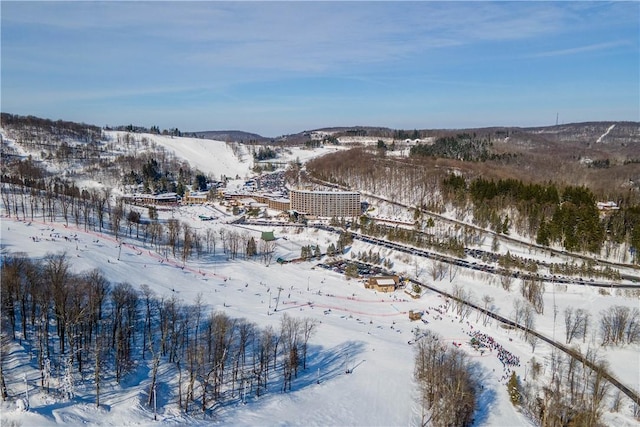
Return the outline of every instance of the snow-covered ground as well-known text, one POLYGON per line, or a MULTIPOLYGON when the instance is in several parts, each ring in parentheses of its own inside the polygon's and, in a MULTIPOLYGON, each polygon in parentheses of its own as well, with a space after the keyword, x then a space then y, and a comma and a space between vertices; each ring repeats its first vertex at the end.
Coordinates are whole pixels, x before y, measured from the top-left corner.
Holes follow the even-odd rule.
MULTIPOLYGON (((511 405, 506 389, 506 372, 494 353, 479 354, 468 345, 470 330, 487 332, 522 362, 514 371, 524 380, 529 359, 545 360, 551 350, 540 343, 531 354, 531 348, 516 332, 503 330, 495 322, 483 327, 474 314, 461 323, 451 311, 440 316, 434 309, 444 303, 438 294, 428 292, 416 301, 400 290, 392 294, 383 294, 368 290, 357 280, 346 280, 342 274, 316 267, 314 262, 266 266, 259 261, 227 260, 220 254, 213 260, 192 260, 183 270, 180 262, 160 262, 163 257, 141 242, 126 239, 118 260, 118 245, 112 237, 57 224, 31 223, 2 218, 2 251, 25 252, 34 258, 66 251, 76 273, 99 267, 112 283, 128 282, 137 287, 146 283, 161 296, 175 295, 185 302, 193 302, 198 294, 202 295, 208 309, 225 311, 230 317, 244 318, 261 326, 272 325, 277 328, 283 314, 316 318, 321 322, 316 335, 312 337, 308 369, 294 382, 293 391, 285 394, 275 389, 258 399, 250 398, 247 404, 220 408, 213 422, 220 425, 413 425, 419 424, 420 414, 413 374, 414 347, 408 344, 415 328, 428 329, 441 334, 447 342, 460 343, 478 365, 483 388, 475 424, 493 426, 530 425, 529 421, 511 405), (408 310, 429 310, 428 324, 408 321, 408 310), (269 297, 273 302, 278 285, 283 288, 277 312, 269 314, 269 297), (353 374, 344 374, 345 363, 353 369, 353 374)), ((20 412, 13 402, 2 405, 2 422, 18 421, 24 425, 154 425, 152 410, 142 403, 150 380, 148 368, 142 363, 122 384, 105 386, 100 410, 93 409, 93 387, 79 383, 72 401, 54 401, 36 389, 38 373, 24 348, 14 344, 5 373, 12 396, 24 393, 24 374, 29 381, 30 412, 20 412)), ((299 233, 292 228, 276 228, 277 243, 275 257, 293 258, 299 256, 301 245, 318 244, 323 247, 337 239, 334 235, 309 229, 299 233)), ((564 293, 546 294, 548 308, 553 297, 560 308, 566 304, 590 308, 594 315, 607 304, 638 304, 625 298, 604 297, 589 289, 570 286, 564 293)), ((433 284, 449 290, 454 283, 472 290, 476 298, 485 293, 494 295, 498 312, 508 316, 511 305, 500 288, 478 273, 459 272, 452 284, 445 280, 433 284)), ((616 362, 612 367, 615 374, 627 384, 638 390, 637 348, 612 352, 616 362)), ((212 423, 181 415, 175 402, 167 401, 159 413, 161 422, 175 425, 212 423)), ((184 207, 172 214, 195 227, 229 227, 218 221, 200 222, 196 216, 206 207, 184 207)), ((390 253, 397 271, 411 271, 416 268, 411 262, 402 262, 404 255, 390 253)), ((606 413, 606 420, 616 425, 637 425, 629 416, 606 413)), ((539 330, 551 336, 554 325, 546 320, 535 324, 539 330)), ((356 242, 350 251, 364 251, 372 247, 356 242)), ((243 229, 259 239, 260 229, 243 229)), ((556 337, 563 332, 558 319, 556 337)), ((420 269, 425 270, 429 264, 425 260, 420 269)))
MULTIPOLYGON (((118 261, 119 245, 110 235, 84 231, 58 223, 25 222, 3 217, 0 228, 0 242, 3 252, 24 252, 33 258, 66 251, 76 273, 99 267, 112 283, 127 282, 137 287, 147 283, 159 296, 176 296, 188 304, 201 294, 208 309, 223 311, 234 318, 244 318, 261 326, 279 326, 282 315, 312 317, 322 323, 310 341, 309 367, 293 383, 293 391, 285 394, 274 388, 258 399, 252 396, 245 405, 225 406, 216 410, 214 420, 203 420, 182 414, 173 400, 163 400, 158 419, 164 424, 188 425, 419 425, 420 413, 413 376, 414 346, 408 344, 416 328, 432 330, 442 335, 447 342, 459 343, 477 365, 482 382, 476 426, 516 426, 532 424, 508 400, 505 369, 493 353, 479 354, 468 345, 469 331, 480 330, 492 336, 507 350, 522 361, 515 371, 524 380, 533 357, 547 368, 550 348, 540 342, 533 351, 517 332, 505 330, 492 321, 485 328, 474 313, 461 323, 452 311, 441 314, 434 310, 445 302, 438 294, 427 292, 415 301, 401 290, 389 295, 367 290, 358 280, 346 280, 342 274, 316 267, 314 262, 266 266, 258 260, 228 260, 219 252, 215 258, 191 259, 183 270, 181 262, 160 262, 163 256, 142 242, 126 238, 118 261), (427 323, 408 321, 408 310, 428 310, 427 323), (283 288, 277 312, 269 312, 270 299, 273 304, 277 287, 283 288), (346 363, 354 373, 344 374, 346 363)), ((69 425, 154 425, 152 410, 143 403, 150 382, 148 366, 143 361, 120 385, 105 383, 100 408, 96 410, 90 383, 77 383, 74 400, 55 400, 37 389, 39 373, 28 349, 13 343, 4 365, 11 401, 0 404, 0 421, 3 426, 14 422, 26 426, 69 425), (21 411, 14 398, 25 395, 25 374, 29 393, 30 411, 21 411)), ((515 282, 511 294, 503 290, 497 278, 483 272, 460 269, 454 278, 434 282, 429 276, 430 261, 382 249, 382 255, 391 259, 396 272, 412 276, 449 292, 455 284, 469 291, 477 304, 485 294, 493 298, 493 311, 510 318, 520 284, 515 282)), ((544 314, 535 317, 535 330, 563 342, 563 311, 566 306, 588 309, 595 326, 601 311, 615 304, 638 308, 638 298, 613 290, 608 296, 597 289, 575 285, 547 286, 544 314), (554 305, 558 314, 554 320, 554 305)), ((207 174, 247 177, 254 163, 248 150, 243 153, 220 141, 145 135, 207 174)), ((259 239, 261 230, 274 229, 278 239, 274 259, 299 257, 302 245, 319 244, 323 250, 338 236, 310 229, 244 227, 240 230, 259 239)), ((616 377, 636 391, 640 390, 639 348, 598 348, 616 377)), ((223 207, 193 207, 160 213, 162 218, 177 217, 202 233, 206 227, 226 227, 223 207), (198 214, 211 214, 213 208, 218 221, 201 222, 198 214)), ((605 404, 604 419, 607 425, 626 426, 637 425, 627 398, 620 413, 611 413, 605 404)), ((291 149, 281 161, 305 160, 340 148, 330 147, 313 150, 291 149)), ((354 253, 381 249, 356 241, 350 250, 354 253)), ((589 345, 597 347, 597 338, 593 335, 575 344, 585 350, 589 345)), ((502 244, 501 250, 526 256, 521 247, 502 244)), ((544 253, 527 254, 532 257, 547 257, 544 253)), ((164 372, 166 382, 172 381, 169 373, 164 372)), ((483 243, 486 250, 491 244, 489 239, 483 243)))
MULTIPOLYGON (((192 263, 183 270, 178 263, 159 263, 160 256, 141 244, 124 245, 118 262, 118 246, 112 238, 58 225, 19 222, 3 219, 2 246, 5 250, 23 251, 34 257, 66 251, 77 272, 100 267, 112 283, 127 281, 135 286, 147 283, 160 295, 176 295, 185 302, 193 301, 201 293, 211 310, 224 310, 230 317, 245 318, 258 324, 278 326, 283 313, 316 318, 322 322, 313 338, 308 370, 294 384, 294 392, 286 394, 274 391, 247 405, 223 409, 217 419, 220 425, 412 425, 419 421, 413 381, 413 347, 406 343, 414 337, 411 329, 425 325, 408 321, 408 310, 440 305, 443 301, 437 295, 426 295, 417 302, 400 292, 385 296, 366 289, 358 280, 347 281, 341 274, 317 268, 311 263, 266 266, 255 261, 227 261, 192 263), (278 311, 268 316, 269 289, 274 297, 277 286, 284 287, 278 311), (344 363, 352 364, 353 374, 344 374, 344 363), (77 236, 78 240, 65 241, 63 236, 77 236), (321 383, 315 384, 319 372, 321 383)), ((139 378, 135 373, 126 381, 131 386, 115 387, 101 399, 108 411, 91 410, 91 387, 71 402, 48 402, 34 389, 38 374, 22 349, 15 348, 15 363, 5 371, 13 395, 24 389, 23 374, 31 382, 30 413, 19 413, 5 406, 2 417, 32 425, 82 423, 110 425, 133 425, 150 421, 151 411, 140 407, 140 395, 148 384, 148 371, 141 369, 139 378)), ((522 425, 528 423, 511 407, 505 390, 502 367, 493 354, 478 358, 486 374, 485 400, 489 404, 484 410, 485 425, 522 425)), ((445 315, 441 321, 430 318, 430 328, 440 333, 449 341, 463 342, 469 327, 445 315)), ((291 234, 288 240, 278 240, 277 256, 299 256, 299 245, 329 238, 313 233, 291 234)), ((171 422, 177 415, 168 408, 161 415, 162 420, 171 422)), ((526 345, 514 346, 514 352, 526 358, 526 345)))
MULTIPOLYGON (((239 176, 242 180, 253 175, 254 160, 248 145, 208 139, 139 133, 129 133, 131 137, 138 141, 145 139, 151 143, 164 147, 167 151, 173 153, 179 158, 188 162, 191 166, 217 178, 223 175, 232 178, 239 176)), ((335 146, 312 149, 308 149, 301 147, 288 147, 282 151, 278 158, 272 160, 275 162, 286 163, 297 160, 304 162, 314 157, 323 155, 341 148, 335 146)), ((108 138, 113 141, 117 141, 118 137, 122 138, 128 133, 122 131, 104 131, 108 138)))

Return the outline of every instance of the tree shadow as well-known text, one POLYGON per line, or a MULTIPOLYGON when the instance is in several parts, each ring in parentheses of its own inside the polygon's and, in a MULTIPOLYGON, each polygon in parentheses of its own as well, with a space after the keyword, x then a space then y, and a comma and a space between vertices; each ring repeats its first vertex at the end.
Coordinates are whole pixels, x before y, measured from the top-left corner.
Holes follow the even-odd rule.
POLYGON ((353 372, 363 361, 355 362, 360 354, 364 352, 365 348, 365 343, 361 341, 348 341, 331 348, 326 349, 321 346, 309 346, 307 354, 307 368, 298 372, 298 376, 293 382, 292 387, 292 391, 296 391, 313 385, 334 379, 339 376, 344 374, 353 372))
POLYGON ((472 362, 470 365, 469 370, 472 374, 476 383, 476 391, 477 395, 476 402, 476 410, 474 414, 474 425, 485 425, 488 419, 491 409, 496 402, 497 396, 496 390, 491 387, 485 387, 485 385, 492 384, 489 373, 479 362, 472 362))

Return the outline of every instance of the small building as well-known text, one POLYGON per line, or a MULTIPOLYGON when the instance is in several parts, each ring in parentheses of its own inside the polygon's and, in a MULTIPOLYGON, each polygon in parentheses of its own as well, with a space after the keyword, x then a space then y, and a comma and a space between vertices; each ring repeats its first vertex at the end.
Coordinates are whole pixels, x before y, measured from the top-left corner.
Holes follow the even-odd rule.
POLYGON ((168 205, 175 204, 179 202, 181 198, 176 193, 170 192, 168 193, 162 193, 155 196, 155 204, 158 205, 168 205))
POLYGON ((421 320, 423 313, 420 311, 418 311, 410 310, 408 315, 409 315, 410 322, 411 321, 421 320))
POLYGON ((123 196, 123 199, 128 203, 139 205, 147 206, 152 205, 176 205, 182 199, 175 193, 149 194, 143 194, 135 193, 137 194, 127 195, 123 196))
POLYGON ((208 198, 208 192, 187 191, 182 199, 182 204, 203 204, 207 202, 208 198))
POLYGON ((399 277, 394 275, 395 276, 390 276, 370 277, 365 284, 365 288, 369 289, 373 289, 380 292, 394 292, 398 285, 399 281, 399 277))

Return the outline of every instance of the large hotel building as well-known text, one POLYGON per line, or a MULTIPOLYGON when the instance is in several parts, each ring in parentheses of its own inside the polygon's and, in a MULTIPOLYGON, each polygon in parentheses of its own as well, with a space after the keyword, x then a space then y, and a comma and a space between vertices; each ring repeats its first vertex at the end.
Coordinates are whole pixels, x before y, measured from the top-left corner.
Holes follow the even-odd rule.
POLYGON ((289 194, 291 210, 314 216, 323 217, 358 217, 361 213, 360 192, 324 191, 291 190, 289 194))

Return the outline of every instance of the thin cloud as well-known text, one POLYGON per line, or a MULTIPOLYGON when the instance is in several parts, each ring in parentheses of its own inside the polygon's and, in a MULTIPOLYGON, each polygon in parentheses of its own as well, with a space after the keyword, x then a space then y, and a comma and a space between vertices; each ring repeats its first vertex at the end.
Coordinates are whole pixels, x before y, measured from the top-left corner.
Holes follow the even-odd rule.
POLYGON ((552 57, 576 55, 589 52, 593 52, 607 50, 615 47, 628 46, 629 42, 625 40, 598 43, 563 49, 541 52, 527 55, 528 58, 537 58, 552 57))
POLYGON ((170 117, 178 111, 185 117, 200 107, 202 124, 212 117, 252 121, 267 114, 275 127, 279 121, 294 120, 288 108, 298 112, 294 117, 301 122, 339 119, 362 121, 371 118, 401 117, 443 108, 443 116, 459 117, 460 107, 475 99, 491 105, 503 105, 512 93, 520 94, 535 85, 544 86, 545 73, 533 73, 532 62, 551 70, 557 57, 566 56, 568 60, 554 75, 554 82, 574 81, 574 59, 580 59, 584 88, 563 84, 564 98, 574 100, 571 90, 592 95, 591 82, 602 80, 595 67, 599 59, 595 53, 609 49, 623 52, 608 69, 616 86, 608 93, 628 93, 628 80, 637 81, 637 68, 629 60, 631 51, 637 47, 638 3, 568 2, 216 2, 143 1, 135 2, 9 2, 2 5, 2 84, 3 108, 64 115, 64 111, 95 111, 95 115, 108 114, 170 117), (275 116, 274 107, 286 112, 287 119, 275 116), (261 114, 245 114, 248 108, 261 114), (327 116, 340 105, 339 113, 327 116))
POLYGON ((246 67, 301 72, 319 72, 361 64, 376 64, 408 60, 418 55, 429 55, 438 50, 487 41, 519 40, 549 34, 561 28, 566 14, 566 9, 548 5, 488 3, 442 3, 422 2, 412 3, 306 2, 298 3, 151 2, 57 3, 15 4, 3 11, 3 22, 28 25, 36 24, 60 30, 72 35, 87 32, 112 33, 103 39, 86 41, 95 44, 95 51, 116 50, 124 57, 132 57, 131 51, 144 54, 144 46, 154 45, 158 56, 167 55, 197 65, 208 65, 226 68, 246 67), (117 33, 130 35, 126 43, 117 33))

